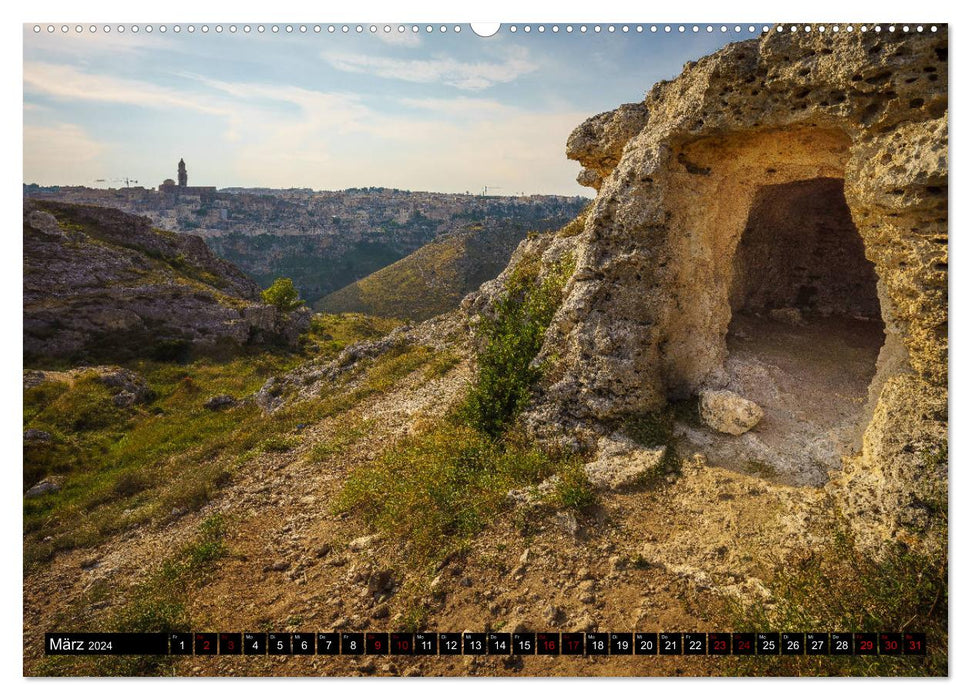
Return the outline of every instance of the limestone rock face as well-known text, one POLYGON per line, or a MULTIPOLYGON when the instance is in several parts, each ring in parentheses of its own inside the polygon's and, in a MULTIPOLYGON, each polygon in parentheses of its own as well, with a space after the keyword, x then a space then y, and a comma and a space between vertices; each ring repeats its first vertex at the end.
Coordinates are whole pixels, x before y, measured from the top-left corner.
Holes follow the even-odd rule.
POLYGON ((206 350, 265 342, 295 343, 301 331, 309 325, 309 311, 284 314, 259 302, 259 287, 229 263, 214 256, 200 237, 154 230, 148 219, 105 208, 28 200, 24 202, 24 354, 26 358, 114 359, 156 353, 172 353, 184 348, 206 350))
POLYGON ((647 123, 649 113, 644 103, 627 103, 612 111, 603 113, 590 118, 574 130, 567 141, 567 157, 580 162, 584 169, 578 179, 581 185, 599 188, 602 181, 616 166, 628 141, 639 133, 647 123))
POLYGON ((754 427, 763 418, 763 410, 755 403, 731 391, 723 390, 702 390, 699 394, 699 410, 702 421, 714 430, 733 435, 741 435, 754 427))
MULTIPOLYGON (((840 33, 768 32, 761 38, 733 44, 686 67, 679 77, 653 85, 642 103, 592 117, 571 134, 566 152, 583 166, 579 181, 599 189, 581 231, 524 242, 517 254, 541 259, 545 266, 569 253, 577 263, 537 360, 550 368, 523 422, 539 437, 592 447, 613 420, 660 409, 669 401, 695 396, 702 388, 726 386, 727 332, 735 310, 734 285, 740 269, 736 253, 755 207, 777 189, 822 183, 841 196, 872 272, 875 314, 886 334, 861 418, 864 428, 861 453, 844 455, 844 469, 833 475, 827 487, 866 547, 880 547, 886 540, 926 539, 947 480, 930 455, 942 447, 947 425, 947 54, 947 28, 934 33, 840 33), (918 496, 916 485, 938 497, 918 496)), ((501 286, 501 277, 463 305, 470 314, 482 309, 501 286)), ((795 306, 787 298, 777 308, 795 306)))

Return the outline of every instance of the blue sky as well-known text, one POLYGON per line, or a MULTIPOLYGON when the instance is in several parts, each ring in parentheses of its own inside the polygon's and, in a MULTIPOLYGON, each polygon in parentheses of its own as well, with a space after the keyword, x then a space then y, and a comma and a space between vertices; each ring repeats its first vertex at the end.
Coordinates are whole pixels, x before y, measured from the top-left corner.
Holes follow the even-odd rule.
POLYGON ((151 188, 175 173, 175 163, 184 156, 192 185, 342 188, 371 185, 448 192, 479 191, 488 184, 497 194, 524 193, 592 194, 574 182, 579 166, 564 157, 566 137, 583 119, 626 102, 638 101, 655 81, 675 77, 685 63, 750 34, 635 32, 511 33, 505 28, 492 38, 477 37, 464 25, 460 33, 398 31, 356 34, 300 32, 229 33, 227 24, 223 32, 139 33, 36 33, 24 26, 24 182, 98 186, 96 180, 130 177, 151 188))

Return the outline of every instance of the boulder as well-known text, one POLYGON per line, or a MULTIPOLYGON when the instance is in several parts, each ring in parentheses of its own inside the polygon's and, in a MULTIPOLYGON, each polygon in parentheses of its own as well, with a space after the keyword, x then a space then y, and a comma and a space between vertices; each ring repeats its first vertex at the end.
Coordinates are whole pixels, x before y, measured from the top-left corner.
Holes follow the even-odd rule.
POLYGON ((25 443, 39 444, 40 443, 50 443, 53 439, 51 433, 42 430, 30 428, 24 431, 23 438, 25 443))
POLYGON ((752 429, 763 418, 763 411, 757 404, 731 391, 725 390, 702 390, 699 395, 699 408, 702 421, 711 428, 720 432, 738 436, 752 429))
POLYGON ((25 494, 25 498, 36 498, 51 493, 55 493, 60 490, 60 486, 55 482, 53 480, 45 479, 32 486, 25 494))
POLYGON ((144 378, 134 371, 118 367, 99 367, 92 370, 97 372, 99 381, 110 389, 117 390, 113 400, 116 406, 130 406, 136 403, 144 403, 154 398, 154 393, 144 378))
POLYGON ((112 398, 112 402, 116 407, 123 408, 127 408, 133 406, 136 402, 136 395, 127 391, 121 391, 112 398))

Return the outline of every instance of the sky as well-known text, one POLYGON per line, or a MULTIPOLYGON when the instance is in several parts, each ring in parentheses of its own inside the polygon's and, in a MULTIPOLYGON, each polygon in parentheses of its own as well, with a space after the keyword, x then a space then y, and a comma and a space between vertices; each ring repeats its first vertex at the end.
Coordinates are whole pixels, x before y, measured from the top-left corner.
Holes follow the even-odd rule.
POLYGON ((564 156, 567 137, 584 119, 624 103, 639 101, 656 81, 675 77, 686 63, 751 34, 662 32, 578 32, 510 32, 507 24, 494 37, 479 37, 465 24, 459 33, 419 30, 368 32, 315 31, 285 33, 250 31, 203 31, 131 32, 33 32, 33 25, 24 25, 24 183, 121 187, 126 177, 150 188, 175 175, 178 159, 186 160, 190 185, 336 189, 377 186, 414 190, 508 194, 594 194, 574 181, 580 166, 564 156))

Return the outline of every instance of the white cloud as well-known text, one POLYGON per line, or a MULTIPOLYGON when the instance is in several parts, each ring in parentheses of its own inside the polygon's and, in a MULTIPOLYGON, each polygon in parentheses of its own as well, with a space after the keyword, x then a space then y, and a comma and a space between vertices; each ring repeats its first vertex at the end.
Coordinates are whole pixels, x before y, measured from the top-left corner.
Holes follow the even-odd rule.
POLYGON ((94 33, 87 31, 87 23, 84 31, 80 33, 75 32, 72 24, 70 32, 62 33, 59 28, 53 35, 45 30, 39 33, 33 33, 32 24, 24 24, 24 55, 40 50, 46 55, 54 55, 81 60, 87 60, 99 55, 123 55, 146 50, 173 49, 172 41, 158 34, 117 32, 116 25, 112 25, 112 32, 103 32, 103 24, 98 24, 98 30, 94 33))
POLYGON ((465 62, 449 57, 438 57, 427 59, 406 59, 351 53, 324 53, 323 58, 336 68, 346 72, 371 74, 379 77, 419 83, 440 83, 465 90, 482 90, 498 83, 511 82, 520 76, 536 70, 537 66, 524 51, 510 51, 508 56, 500 62, 465 62))
POLYGON ((513 115, 522 112, 519 108, 495 100, 467 97, 460 97, 456 98, 400 98, 396 101, 403 106, 408 108, 428 111, 438 114, 466 118, 496 118, 513 115))
POLYGON ((439 191, 477 191, 484 184, 502 186, 502 193, 579 192, 573 183, 577 167, 564 157, 566 137, 588 114, 567 110, 535 114, 494 100, 472 98, 444 99, 405 98, 388 103, 389 109, 375 109, 348 95, 320 93, 291 86, 203 81, 208 87, 237 97, 286 102, 299 108, 282 113, 242 100, 235 120, 240 155, 230 164, 238 182, 283 187, 298 185, 327 189, 372 185, 439 191))
POLYGON ((69 65, 30 61, 24 63, 24 81, 25 93, 29 89, 62 99, 120 103, 149 108, 171 107, 214 114, 231 114, 231 107, 213 103, 201 97, 187 98, 174 90, 150 83, 85 72, 69 65))
MULTIPOLYGON (((33 63, 25 66, 25 87, 64 99, 68 106, 75 100, 93 100, 163 108, 171 111, 173 133, 188 133, 197 128, 199 113, 222 117, 223 130, 197 136, 212 143, 211 151, 198 147, 193 158, 204 160, 212 184, 335 189, 351 186, 376 185, 440 191, 477 191, 483 184, 501 186, 504 193, 579 192, 573 181, 577 167, 564 158, 564 145, 569 132, 588 115, 563 108, 536 113, 494 100, 466 97, 455 99, 407 98, 383 101, 373 106, 352 94, 321 92, 293 85, 219 81, 187 74, 178 91, 149 83, 83 73, 72 67, 33 63)), ((76 126, 25 128, 25 177, 43 182, 83 182, 101 172, 94 160, 102 148, 76 126)))

